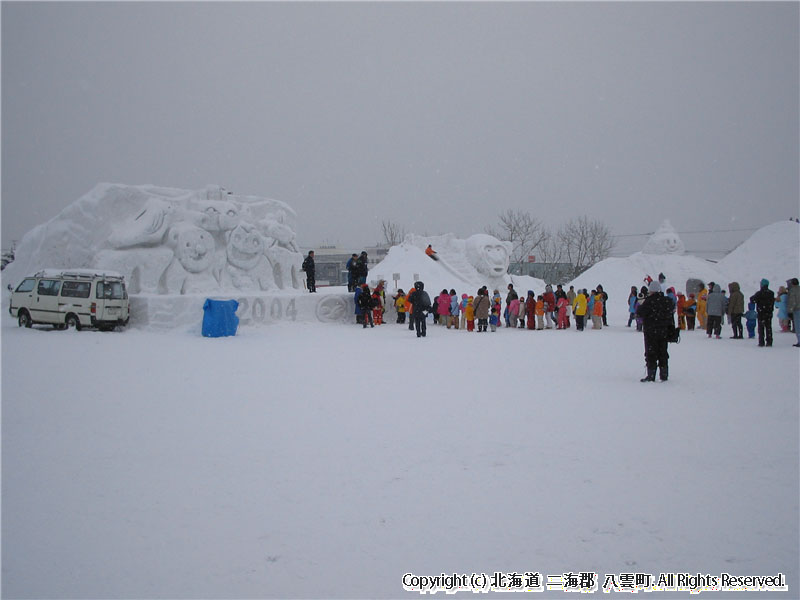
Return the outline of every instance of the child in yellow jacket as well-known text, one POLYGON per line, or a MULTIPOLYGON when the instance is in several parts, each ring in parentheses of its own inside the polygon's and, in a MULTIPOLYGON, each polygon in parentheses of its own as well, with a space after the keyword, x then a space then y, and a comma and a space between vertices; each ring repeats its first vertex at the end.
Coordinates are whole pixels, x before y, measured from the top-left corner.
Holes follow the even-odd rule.
POLYGON ((473 304, 474 298, 470 295, 467 300, 467 304, 465 309, 465 313, 467 326, 467 331, 474 331, 474 308, 473 304))
POLYGON ((405 323, 406 309, 406 298, 403 290, 399 289, 395 301, 395 306, 397 313, 397 324, 405 323))

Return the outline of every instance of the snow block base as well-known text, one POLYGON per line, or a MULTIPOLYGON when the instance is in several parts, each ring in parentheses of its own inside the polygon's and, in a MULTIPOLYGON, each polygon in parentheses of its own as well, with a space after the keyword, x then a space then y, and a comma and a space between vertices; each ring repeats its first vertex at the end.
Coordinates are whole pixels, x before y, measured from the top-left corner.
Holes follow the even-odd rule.
MULTIPOLYGON (((354 303, 352 294, 345 292, 336 292, 315 294, 284 292, 265 292, 228 296, 217 296, 212 300, 235 300, 239 303, 236 312, 240 328, 284 321, 315 322, 354 322, 354 303)), ((169 330, 179 328, 200 327, 207 295, 171 295, 142 294, 130 296, 130 326, 136 328, 169 330)))

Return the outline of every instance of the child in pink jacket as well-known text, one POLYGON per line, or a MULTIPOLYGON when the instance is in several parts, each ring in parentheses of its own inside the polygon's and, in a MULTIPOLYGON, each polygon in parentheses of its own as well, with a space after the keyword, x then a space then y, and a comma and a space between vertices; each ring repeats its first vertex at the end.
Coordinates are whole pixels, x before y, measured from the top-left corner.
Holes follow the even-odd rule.
POLYGON ((568 328, 567 313, 567 307, 569 303, 566 297, 562 297, 557 300, 556 307, 558 312, 558 316, 557 329, 564 329, 568 328))

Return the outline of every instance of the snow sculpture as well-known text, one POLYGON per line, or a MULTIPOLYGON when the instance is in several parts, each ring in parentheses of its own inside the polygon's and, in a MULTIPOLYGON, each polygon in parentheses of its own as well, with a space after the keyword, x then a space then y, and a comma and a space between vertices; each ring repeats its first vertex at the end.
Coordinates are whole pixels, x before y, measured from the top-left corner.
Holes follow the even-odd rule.
POLYGON ((59 216, 27 233, 18 247, 17 278, 41 267, 101 268, 120 272, 127 278, 131 294, 147 293, 167 295, 204 294, 240 290, 260 291, 303 288, 299 274, 303 258, 295 241, 295 213, 286 203, 258 197, 234 195, 217 185, 194 191, 149 186, 131 186, 99 183, 91 192, 70 205, 59 216))
POLYGON ((226 261, 221 272, 221 283, 224 288, 233 286, 238 289, 267 290, 275 288, 275 281, 272 267, 264 253, 265 249, 265 239, 256 227, 242 222, 234 230, 227 234, 226 261))
POLYGON ((664 220, 657 230, 650 238, 643 248, 642 252, 646 254, 666 254, 681 255, 685 254, 685 247, 680 237, 671 224, 669 220, 664 220))
POLYGON ((430 237, 411 235, 406 236, 403 244, 409 244, 424 250, 430 243, 440 259, 436 264, 446 271, 465 282, 489 286, 493 288, 504 289, 507 284, 512 282, 512 277, 507 273, 512 249, 511 242, 502 241, 488 234, 475 234, 466 239, 458 239, 452 234, 430 237))
POLYGON ((491 278, 501 277, 507 273, 510 261, 512 246, 511 242, 503 242, 488 234, 474 234, 465 241, 467 259, 478 272, 491 278))
POLYGON ((212 273, 212 266, 214 261, 215 243, 209 231, 187 223, 181 223, 169 229, 167 245, 173 249, 174 257, 162 274, 159 283, 159 293, 166 294, 180 294, 201 292, 219 287, 212 273))

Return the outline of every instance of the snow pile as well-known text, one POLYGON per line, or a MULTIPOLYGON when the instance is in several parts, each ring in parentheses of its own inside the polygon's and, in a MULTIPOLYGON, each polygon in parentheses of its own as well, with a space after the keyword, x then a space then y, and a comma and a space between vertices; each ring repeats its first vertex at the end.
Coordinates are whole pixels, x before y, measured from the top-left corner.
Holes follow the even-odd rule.
POLYGON ((665 287, 673 287, 680 292, 685 291, 688 279, 698 279, 706 283, 713 281, 720 284, 724 290, 729 282, 738 281, 746 297, 758 291, 760 280, 765 277, 770 280, 772 289, 776 291, 788 278, 800 276, 800 227, 797 223, 786 221, 766 226, 755 232, 751 237, 718 264, 690 255, 684 255, 677 251, 657 253, 638 252, 626 258, 609 258, 593 266, 570 283, 577 289, 586 288, 591 291, 600 283, 609 296, 608 312, 617 323, 623 319, 627 320, 627 300, 631 286, 642 287, 646 275, 656 279, 661 272, 666 276, 665 287))
POLYGON ((544 291, 545 284, 542 280, 525 276, 512 276, 507 273, 510 249, 507 243, 485 234, 476 234, 465 240, 457 239, 452 233, 441 236, 429 237, 408 235, 401 245, 391 247, 385 259, 370 269, 369 280, 374 283, 381 279, 387 281, 390 290, 394 290, 393 282, 395 275, 399 276, 398 287, 408 290, 416 280, 424 281, 427 290, 436 293, 443 289, 454 289, 459 293, 473 294, 484 285, 492 292, 495 288, 505 295, 508 283, 513 283, 518 292, 532 289, 540 293, 544 291), (432 245, 439 260, 434 260, 427 256, 424 251, 428 244, 432 245))
POLYGON ((737 281, 741 284, 743 292, 750 290, 757 291, 762 278, 768 279, 772 290, 777 291, 780 285, 786 285, 786 280, 795 277, 800 277, 800 224, 792 221, 782 221, 761 228, 718 263, 718 268, 727 274, 729 281, 737 281))

